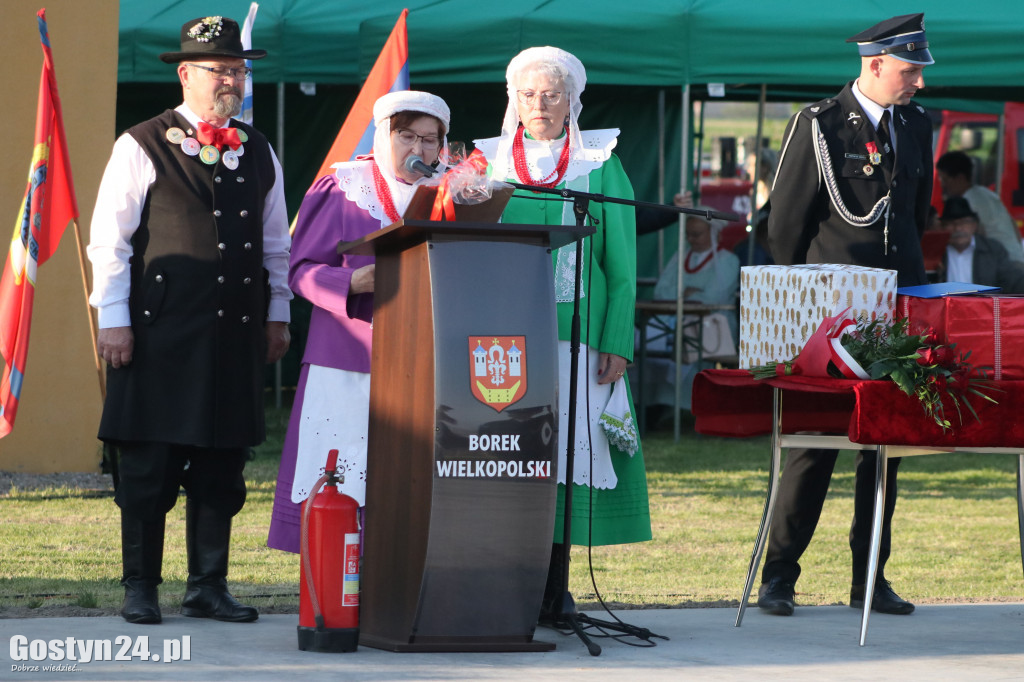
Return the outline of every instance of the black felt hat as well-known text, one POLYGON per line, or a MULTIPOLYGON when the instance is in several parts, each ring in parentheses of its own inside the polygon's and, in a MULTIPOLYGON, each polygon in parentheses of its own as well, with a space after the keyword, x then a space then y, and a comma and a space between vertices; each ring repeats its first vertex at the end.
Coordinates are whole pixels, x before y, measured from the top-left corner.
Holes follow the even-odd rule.
POLYGON ((199 60, 214 57, 225 57, 251 60, 263 58, 267 54, 265 50, 253 49, 247 50, 243 49, 239 24, 231 19, 219 16, 208 16, 194 19, 185 23, 181 30, 181 50, 177 52, 165 52, 158 57, 166 63, 176 63, 188 59, 195 59, 199 60))
POLYGON ((969 217, 978 222, 978 215, 972 209, 968 201, 962 197, 949 197, 944 204, 943 212, 941 216, 941 221, 951 221, 969 217))
POLYGON ((894 17, 881 22, 849 38, 845 41, 858 43, 859 54, 864 57, 884 55, 888 55, 905 62, 922 65, 929 65, 935 63, 929 51, 924 26, 924 13, 918 13, 894 17))

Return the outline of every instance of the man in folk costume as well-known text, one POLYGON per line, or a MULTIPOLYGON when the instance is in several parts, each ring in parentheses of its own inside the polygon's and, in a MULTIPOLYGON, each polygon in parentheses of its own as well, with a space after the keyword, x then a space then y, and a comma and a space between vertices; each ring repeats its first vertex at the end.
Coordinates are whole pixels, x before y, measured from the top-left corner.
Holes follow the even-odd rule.
POLYGON ((211 15, 186 22, 180 34, 181 51, 159 55, 164 62, 177 63, 184 103, 128 130, 116 142, 101 184, 92 222, 89 255, 94 271, 94 290, 90 300, 99 311, 99 351, 108 365, 108 390, 98 436, 117 452, 119 481, 114 499, 121 509, 124 600, 121 615, 132 623, 161 623, 157 589, 161 576, 165 515, 174 506, 181 486, 186 490, 186 538, 189 574, 182 615, 240 622, 257 620, 257 610, 236 601, 226 587, 231 520, 242 508, 246 494, 243 470, 249 448, 265 439, 263 408, 264 363, 277 361, 289 346, 288 232, 281 168, 264 135, 233 118, 241 109, 242 83, 250 74, 244 60, 264 58, 265 50, 243 50, 237 22, 211 15))
MULTIPOLYGON (((857 43, 861 59, 861 74, 835 97, 816 102, 793 116, 786 130, 776 178, 771 195, 772 209, 769 221, 769 244, 776 264, 838 263, 896 270, 899 286, 926 284, 920 240, 926 226, 932 187, 931 123, 923 109, 910 101, 923 84, 923 67, 934 62, 928 49, 922 13, 890 18, 848 39, 857 43)), ((800 574, 799 559, 809 543, 819 518, 837 456, 834 450, 794 450, 789 451, 779 490, 778 509, 772 524, 757 604, 768 613, 791 616, 794 608, 794 585, 800 574)), ((850 606, 863 607, 875 484, 876 452, 863 450, 857 455, 854 517, 849 538, 853 558, 850 606)), ((896 501, 898 459, 890 459, 878 574, 871 607, 878 612, 909 615, 915 606, 899 597, 884 578, 884 565, 890 553, 891 521, 896 501)))

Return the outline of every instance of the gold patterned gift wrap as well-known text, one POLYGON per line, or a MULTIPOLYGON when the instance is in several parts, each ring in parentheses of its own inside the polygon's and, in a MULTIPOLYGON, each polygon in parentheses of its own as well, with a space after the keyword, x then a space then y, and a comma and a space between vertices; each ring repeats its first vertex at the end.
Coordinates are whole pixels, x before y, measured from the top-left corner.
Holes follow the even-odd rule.
POLYGON ((795 358, 823 319, 849 307, 854 319, 893 318, 896 299, 896 271, 839 264, 810 264, 789 266, 768 265, 741 268, 739 367, 747 368, 795 358))

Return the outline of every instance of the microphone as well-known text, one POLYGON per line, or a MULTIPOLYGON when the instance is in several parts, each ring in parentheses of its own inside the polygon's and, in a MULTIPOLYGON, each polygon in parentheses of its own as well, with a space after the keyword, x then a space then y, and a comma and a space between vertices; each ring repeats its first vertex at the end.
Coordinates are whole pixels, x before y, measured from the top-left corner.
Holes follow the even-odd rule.
POLYGON ((427 177, 432 177, 437 171, 436 169, 425 163, 421 157, 416 155, 411 155, 406 160, 403 167, 410 172, 418 172, 427 177))

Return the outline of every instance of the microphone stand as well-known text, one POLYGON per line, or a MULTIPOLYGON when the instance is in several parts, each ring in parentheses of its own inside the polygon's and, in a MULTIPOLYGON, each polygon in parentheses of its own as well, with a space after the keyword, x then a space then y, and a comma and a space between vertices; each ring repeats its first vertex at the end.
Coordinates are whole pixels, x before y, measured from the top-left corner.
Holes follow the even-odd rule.
MULTIPOLYGON (((563 533, 561 571, 559 586, 562 597, 555 602, 553 624, 554 628, 570 629, 580 638, 592 656, 600 656, 602 649, 586 633, 581 623, 602 630, 611 630, 649 642, 651 637, 668 638, 618 620, 612 621, 597 619, 578 612, 569 588, 569 561, 570 557, 577 397, 578 389, 578 370, 581 335, 580 296, 579 288, 582 277, 583 236, 576 238, 573 311, 570 334, 570 378, 568 408, 565 489, 563 511, 563 533)), ((557 195, 565 201, 572 200, 576 227, 584 228, 590 201, 615 203, 704 216, 709 222, 713 218, 734 220, 739 218, 728 213, 664 205, 655 203, 611 197, 596 193, 583 192, 566 188, 558 189, 533 186, 505 181, 511 187, 532 192, 557 195)))

